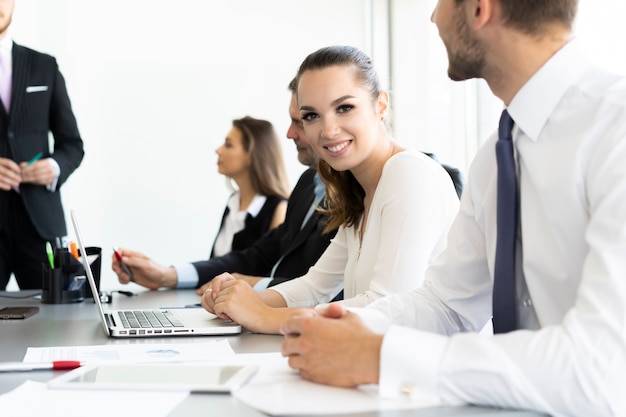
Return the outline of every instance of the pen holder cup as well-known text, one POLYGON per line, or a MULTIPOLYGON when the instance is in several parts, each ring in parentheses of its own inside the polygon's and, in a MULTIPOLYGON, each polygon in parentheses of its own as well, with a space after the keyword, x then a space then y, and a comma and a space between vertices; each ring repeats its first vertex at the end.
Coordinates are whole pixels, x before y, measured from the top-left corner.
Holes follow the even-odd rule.
MULTIPOLYGON (((42 292, 41 301, 45 304, 57 304, 81 302, 87 297, 93 297, 91 290, 86 278, 86 274, 81 262, 67 251, 63 250, 58 252, 57 257, 59 265, 55 268, 51 269, 48 264, 42 264, 42 292)), ((93 273, 97 288, 99 289, 100 282, 101 260, 101 248, 97 247, 87 247, 85 250, 93 273)))
POLYGON ((73 265, 70 267, 60 267, 52 269, 47 264, 42 264, 42 287, 41 302, 45 304, 60 304, 80 302, 84 300, 85 295, 84 288, 74 289, 69 289, 69 284, 77 274, 66 271, 73 268, 76 271, 82 271, 79 265, 73 265))

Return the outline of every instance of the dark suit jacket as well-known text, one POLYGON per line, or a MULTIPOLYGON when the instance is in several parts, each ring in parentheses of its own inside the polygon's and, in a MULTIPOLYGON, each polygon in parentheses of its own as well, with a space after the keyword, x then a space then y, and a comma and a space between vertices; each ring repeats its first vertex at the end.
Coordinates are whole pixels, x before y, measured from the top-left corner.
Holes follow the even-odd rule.
POLYGON ((60 174, 55 192, 50 192, 43 186, 24 184, 20 185, 20 192, 26 209, 38 233, 45 239, 49 240, 66 235, 65 218, 60 196, 60 188, 70 175, 80 164, 84 155, 83 146, 66 88, 65 82, 54 57, 40 53, 14 43, 12 55, 13 63, 12 93, 8 120, 3 105, 0 111, 4 113, 0 130, 8 142, 8 150, 5 145, 2 150, 9 153, 3 157, 9 157, 18 163, 29 160, 39 152, 43 152, 43 158, 52 157, 60 166, 60 174), (54 150, 52 155, 49 150, 48 139, 49 131, 54 135, 54 150))
POLYGON ((314 199, 314 170, 310 169, 302 174, 288 201, 286 216, 284 223, 261 237, 254 245, 243 251, 235 251, 220 257, 193 263, 199 275, 199 287, 216 276, 224 272, 236 272, 248 275, 261 276, 269 276, 274 265, 282 258, 270 286, 305 274, 312 265, 317 261, 328 245, 335 232, 324 234, 323 216, 316 212, 310 218, 304 228, 300 230, 302 222, 314 199))
MULTIPOLYGON (((231 246, 231 251, 244 250, 251 246, 270 229, 270 226, 274 218, 276 207, 285 200, 283 197, 273 196, 267 196, 264 205, 254 218, 249 214, 246 215, 244 229, 234 234, 231 246)), ((210 258, 215 257, 214 253, 215 249, 215 242, 223 227, 230 210, 227 205, 223 214, 218 232, 211 251, 210 258)))

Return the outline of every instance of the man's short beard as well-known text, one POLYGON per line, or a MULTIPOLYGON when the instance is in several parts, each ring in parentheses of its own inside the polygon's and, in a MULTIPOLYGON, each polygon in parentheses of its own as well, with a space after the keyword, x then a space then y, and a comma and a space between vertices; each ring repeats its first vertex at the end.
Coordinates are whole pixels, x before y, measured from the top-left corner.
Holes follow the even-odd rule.
POLYGON ((484 68, 486 51, 482 43, 474 37, 469 27, 465 18, 461 7, 457 7, 454 16, 456 27, 456 34, 454 35, 458 41, 455 49, 448 53, 449 59, 448 77, 454 81, 461 81, 469 79, 482 77, 482 73, 484 68))

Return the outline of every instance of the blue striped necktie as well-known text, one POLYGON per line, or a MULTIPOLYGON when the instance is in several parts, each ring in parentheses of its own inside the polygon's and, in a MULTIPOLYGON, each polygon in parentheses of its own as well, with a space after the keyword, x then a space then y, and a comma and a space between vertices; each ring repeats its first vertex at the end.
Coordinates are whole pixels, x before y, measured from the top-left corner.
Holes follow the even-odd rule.
POLYGON ((494 273, 492 308, 494 333, 504 333, 515 330, 517 326, 517 308, 515 276, 515 258, 518 215, 519 207, 513 142, 511 133, 514 123, 507 111, 503 110, 499 126, 499 139, 496 144, 497 176, 497 240, 494 273))
POLYGON ((325 192, 325 187, 318 173, 316 173, 313 179, 314 181, 314 190, 315 196, 311 205, 303 220, 301 225, 301 229, 303 229, 308 221, 311 217, 321 202, 324 196, 325 192))

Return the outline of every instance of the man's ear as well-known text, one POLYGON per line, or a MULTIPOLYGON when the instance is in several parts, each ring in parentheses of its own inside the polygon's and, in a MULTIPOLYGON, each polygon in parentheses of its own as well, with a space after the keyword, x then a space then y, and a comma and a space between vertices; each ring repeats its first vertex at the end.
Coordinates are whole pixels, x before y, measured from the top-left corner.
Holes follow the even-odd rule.
POLYGON ((468 4, 471 9, 468 13, 468 17, 472 18, 471 19, 473 29, 479 29, 483 27, 493 18, 494 6, 494 2, 499 0, 469 0, 468 4))

